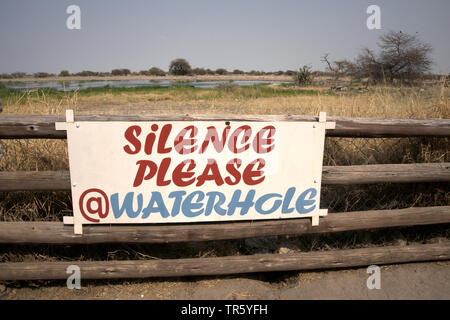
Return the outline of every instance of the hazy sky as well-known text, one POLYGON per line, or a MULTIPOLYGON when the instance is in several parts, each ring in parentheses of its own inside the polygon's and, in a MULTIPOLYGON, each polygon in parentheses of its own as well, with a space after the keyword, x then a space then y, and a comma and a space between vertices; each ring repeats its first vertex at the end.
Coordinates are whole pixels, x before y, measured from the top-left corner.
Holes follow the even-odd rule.
POLYGON ((185 58, 195 67, 274 71, 279 70, 294 69, 308 63, 315 69, 325 69, 319 57, 328 52, 332 59, 354 58, 363 46, 375 48, 378 37, 388 30, 401 30, 408 33, 418 33, 420 38, 433 46, 434 72, 450 73, 450 0, 397 0, 393 1, 337 0, 296 1, 292 0, 153 0, 42 0, 38 1, 12 0, 0 0, 0 73, 21 71, 32 73, 40 71, 57 73, 64 68, 76 73, 82 70, 109 71, 114 68, 128 68, 134 71, 144 70, 154 66, 167 70, 171 60, 181 57, 185 58), (66 26, 66 8, 73 3, 81 7, 81 30, 69 30, 66 26), (367 15, 366 10, 371 3, 381 7, 381 30, 369 30, 366 26, 367 15))

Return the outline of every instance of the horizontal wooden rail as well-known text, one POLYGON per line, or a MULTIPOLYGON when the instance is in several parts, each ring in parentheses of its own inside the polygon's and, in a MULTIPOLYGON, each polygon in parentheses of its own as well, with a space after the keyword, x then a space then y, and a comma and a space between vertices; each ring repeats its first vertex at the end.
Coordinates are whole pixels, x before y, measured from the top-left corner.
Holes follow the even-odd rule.
MULTIPOLYGON (((425 163, 421 164, 394 164, 372 165, 344 166, 324 166, 323 170, 322 183, 327 185, 354 184, 367 184, 388 182, 395 183, 428 182, 443 182, 450 181, 450 163, 425 163)), ((70 176, 69 171, 17 171, 13 172, 0 172, 0 191, 68 191, 71 189, 70 184, 70 176)))
MULTIPOLYGON (((327 131, 327 136, 344 137, 396 137, 419 136, 450 136, 450 119, 382 119, 362 118, 328 117, 327 121, 336 121, 336 129, 327 131)), ((201 114, 197 115, 81 115, 75 116, 75 121, 238 121, 317 121, 318 117, 310 116, 286 115, 228 115, 201 114)), ((1 115, 0 120, 0 139, 37 138, 66 138, 66 131, 55 131, 55 122, 65 122, 65 116, 49 115, 1 115)))
POLYGON ((245 222, 151 225, 84 225, 82 235, 75 235, 72 226, 64 226, 62 222, 0 222, 0 243, 21 244, 83 244, 106 243, 171 243, 180 242, 236 239, 267 236, 286 235, 314 234, 405 226, 424 225, 450 223, 450 205, 440 207, 423 207, 392 210, 380 210, 340 213, 331 213, 321 218, 319 226, 311 226, 311 219, 297 219, 275 220, 245 222))
POLYGON ((382 247, 297 253, 293 254, 259 254, 255 255, 208 258, 116 261, 79 261, 57 262, 34 262, 0 263, 0 280, 46 280, 67 279, 67 267, 71 265, 77 265, 81 272, 81 279, 120 279, 163 277, 198 276, 225 275, 263 272, 330 269, 354 267, 425 261, 437 261, 450 259, 450 245, 447 241, 440 244, 429 244, 402 246, 388 246, 382 247))
POLYGON ((352 184, 367 184, 388 182, 393 183, 429 182, 443 182, 450 181, 450 163, 419 163, 415 164, 391 164, 369 165, 339 166, 324 166, 322 173, 322 183, 329 185, 343 184, 347 185, 352 184))

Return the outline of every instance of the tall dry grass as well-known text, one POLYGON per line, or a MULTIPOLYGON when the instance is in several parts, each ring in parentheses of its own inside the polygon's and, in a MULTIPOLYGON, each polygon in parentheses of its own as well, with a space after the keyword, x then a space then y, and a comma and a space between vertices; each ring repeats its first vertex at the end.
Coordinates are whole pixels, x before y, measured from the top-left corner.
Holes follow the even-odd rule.
MULTIPOLYGON (((323 87, 313 87, 300 89, 278 86, 242 88, 238 87, 204 90, 189 89, 169 90, 106 90, 89 94, 78 91, 57 96, 38 91, 11 95, 4 102, 4 114, 64 114, 66 109, 72 109, 78 114, 172 114, 183 113, 286 114, 316 115, 322 110, 333 116, 381 118, 450 118, 448 88, 441 84, 423 88, 378 86, 361 93, 354 89, 344 92, 333 92, 323 87)), ((48 260, 75 259, 84 260, 169 258, 214 256, 251 253, 263 251, 276 252, 281 245, 302 251, 391 244, 397 241, 430 241, 437 237, 449 237, 449 227, 445 226, 408 228, 395 232, 358 232, 341 235, 306 236, 274 239, 267 248, 253 247, 244 241, 210 242, 193 245, 126 245, 55 247, 46 246, 32 247, 0 246, 0 261, 48 260)), ((449 138, 364 139, 327 138, 324 165, 342 165, 387 163, 450 162, 449 138)), ((415 206, 450 205, 449 183, 396 184, 324 187, 322 197, 325 206, 332 211, 346 211, 399 208, 415 206)), ((67 170, 68 164, 66 141, 60 140, 36 139, 32 140, 2 140, 3 152, 0 162, 1 170, 67 170)), ((70 194, 66 192, 32 193, 28 192, 0 193, 0 221, 61 220, 63 215, 70 214, 71 206, 70 194)))

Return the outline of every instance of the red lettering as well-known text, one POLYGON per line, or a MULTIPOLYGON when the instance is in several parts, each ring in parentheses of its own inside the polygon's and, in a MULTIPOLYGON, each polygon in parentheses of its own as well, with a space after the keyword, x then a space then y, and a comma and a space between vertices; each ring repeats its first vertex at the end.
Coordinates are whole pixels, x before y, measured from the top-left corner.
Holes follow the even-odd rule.
POLYGON ((175 140, 175 150, 180 154, 188 154, 192 153, 199 147, 195 145, 195 144, 197 140, 193 138, 197 135, 198 131, 196 127, 191 125, 191 126, 186 127, 182 130, 180 132, 176 137, 175 140), (187 131, 191 131, 191 136, 190 134, 191 139, 186 139, 185 136, 187 132, 187 131), (191 146, 191 148, 189 149, 185 148, 185 146, 191 146))
POLYGON ((250 138, 252 130, 251 130, 250 126, 246 125, 239 127, 232 133, 228 142, 229 149, 234 153, 240 153, 250 148, 250 144, 246 144, 250 138), (243 133, 243 136, 241 140, 241 144, 245 144, 241 147, 237 149, 237 141, 240 134, 243 133))
MULTIPOLYGON (((144 152, 149 155, 152 153, 153 146, 156 138, 156 134, 154 133, 149 133, 146 138, 144 149, 144 152)), ((158 126, 157 124, 153 124, 151 127, 152 132, 153 131, 157 131, 158 130, 158 126)))
POLYGON ((168 153, 173 149, 170 147, 166 147, 166 143, 171 131, 172 127, 172 125, 171 124, 167 124, 163 126, 159 139, 158 146, 158 153, 168 153))
POLYGON ((189 172, 191 171, 195 168, 196 164, 194 160, 186 160, 176 166, 173 172, 172 178, 175 185, 180 187, 184 187, 190 185, 195 182, 195 178, 192 178, 194 174, 194 172, 189 172), (188 166, 185 172, 183 170, 187 163, 188 166), (184 180, 186 179, 190 179, 188 180, 184 180))
POLYGON ((208 130, 204 141, 200 150, 199 149, 199 153, 204 153, 210 141, 211 141, 214 147, 217 152, 222 152, 224 148, 226 141, 228 135, 230 130, 230 126, 226 126, 223 131, 222 134, 222 140, 219 139, 217 129, 213 126, 211 126, 206 129, 208 130))
POLYGON ((236 158, 234 159, 233 159, 227 163, 226 168, 227 172, 231 174, 231 176, 225 177, 225 182, 229 185, 234 185, 238 184, 241 179, 241 175, 239 171, 237 170, 241 165, 241 160, 236 158), (233 177, 235 181, 233 181, 231 177, 233 177))
POLYGON ((197 182, 196 186, 200 186, 204 184, 205 181, 210 180, 214 180, 217 186, 220 186, 224 184, 224 182, 221 176, 219 169, 215 160, 213 159, 208 159, 208 163, 205 168, 202 174, 197 178, 197 182), (211 170, 211 174, 209 173, 211 170))
POLYGON ((253 141, 253 146, 254 150, 258 153, 267 153, 273 150, 274 148, 274 143, 272 143, 272 138, 275 133, 275 127, 273 126, 266 126, 259 131, 255 137, 253 141), (268 132, 267 137, 263 139, 265 132, 268 132))
POLYGON ((139 167, 132 187, 136 187, 142 184, 143 180, 148 180, 155 176, 155 175, 157 171, 157 166, 153 161, 149 160, 141 160, 136 163, 139 167), (147 168, 149 168, 150 169, 148 174, 146 176, 145 173, 147 168))
POLYGON ((243 176, 243 181, 248 185, 255 185, 260 183, 264 181, 265 177, 264 175, 263 177, 263 172, 261 169, 265 166, 265 162, 264 159, 258 158, 252 162, 244 169, 243 176), (257 163, 258 163, 257 168, 256 170, 253 170, 257 163), (258 179, 253 179, 257 177, 262 177, 258 179))
POLYGON ((86 205, 87 209, 87 211, 91 214, 98 214, 100 218, 104 218, 104 214, 102 208, 102 198, 100 197, 91 197, 93 198, 89 198, 86 205), (92 202, 94 202, 97 204, 96 209, 92 208, 92 202))
POLYGON ((131 126, 127 128, 124 134, 124 135, 128 142, 130 142, 134 148, 134 150, 133 151, 129 145, 124 146, 124 151, 129 154, 136 154, 140 151, 141 147, 141 143, 140 142, 137 138, 140 134, 142 130, 140 126, 131 126))
POLYGON ((169 158, 164 158, 162 161, 158 170, 157 181, 157 186, 165 186, 170 184, 171 180, 165 180, 165 177, 171 162, 171 159, 169 158))

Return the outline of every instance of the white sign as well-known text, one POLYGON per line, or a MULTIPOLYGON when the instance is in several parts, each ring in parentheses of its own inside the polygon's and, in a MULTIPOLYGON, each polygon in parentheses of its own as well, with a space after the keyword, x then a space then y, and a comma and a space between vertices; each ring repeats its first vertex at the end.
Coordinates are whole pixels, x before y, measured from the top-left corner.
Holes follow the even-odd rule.
POLYGON ((56 123, 56 128, 67 132, 73 204, 73 218, 65 217, 65 223, 74 223, 76 233, 82 233, 82 224, 159 223, 182 223, 214 221, 251 220, 312 217, 313 225, 317 225, 319 216, 327 215, 327 210, 320 210, 321 181, 325 128, 334 128, 334 123, 326 122, 323 113, 319 122, 257 122, 235 121, 230 123, 223 121, 152 121, 133 122, 111 121, 73 121, 73 112, 68 109, 66 123, 56 123))

